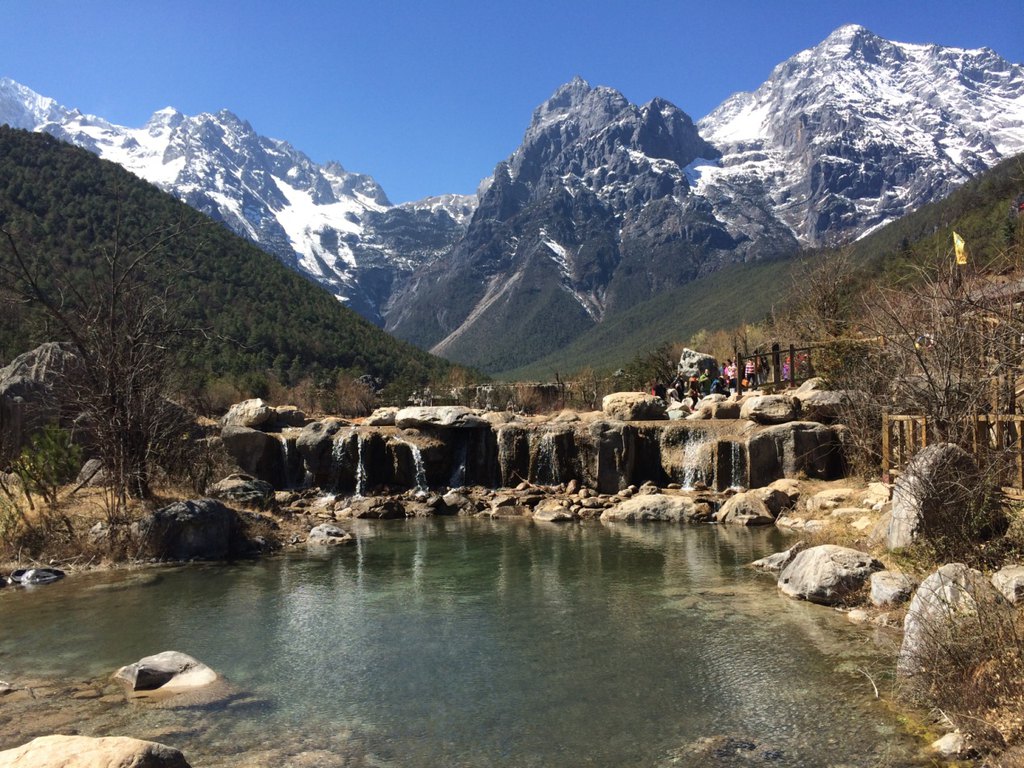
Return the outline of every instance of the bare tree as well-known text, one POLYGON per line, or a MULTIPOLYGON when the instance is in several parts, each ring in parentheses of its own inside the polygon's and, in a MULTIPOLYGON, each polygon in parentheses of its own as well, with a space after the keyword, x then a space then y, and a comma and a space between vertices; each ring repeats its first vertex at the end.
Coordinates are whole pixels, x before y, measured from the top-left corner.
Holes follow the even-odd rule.
POLYGON ((74 270, 59 259, 24 248, 11 231, 1 228, 0 270, 10 299, 41 310, 52 332, 69 341, 78 359, 74 375, 62 384, 69 405, 77 415, 76 430, 85 435, 90 449, 102 462, 109 482, 107 508, 111 522, 124 519, 128 496, 148 497, 154 467, 184 449, 189 423, 183 411, 165 396, 172 367, 171 341, 189 330, 182 322, 169 289, 157 290, 149 272, 158 258, 169 262, 183 231, 181 224, 149 232, 133 242, 122 243, 119 225, 110 247, 98 249, 84 270, 74 270))

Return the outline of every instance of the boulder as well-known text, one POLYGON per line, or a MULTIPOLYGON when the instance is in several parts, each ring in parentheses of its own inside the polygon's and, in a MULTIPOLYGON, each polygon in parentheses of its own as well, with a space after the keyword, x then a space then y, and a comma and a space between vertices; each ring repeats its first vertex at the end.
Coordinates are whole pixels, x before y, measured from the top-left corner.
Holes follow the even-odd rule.
POLYGON ((721 507, 716 516, 717 522, 749 526, 770 525, 774 523, 775 518, 764 503, 755 492, 741 492, 730 497, 721 507))
POLYGON ((844 420, 854 404, 862 398, 856 393, 840 390, 835 391, 821 390, 814 390, 802 394, 798 391, 793 394, 800 416, 804 420, 825 423, 833 423, 844 420))
POLYGON ((232 405, 221 420, 222 426, 242 427, 252 429, 262 428, 274 419, 275 413, 272 407, 261 399, 254 398, 232 405))
POLYGON ((677 374, 687 379, 692 376, 699 376, 702 371, 708 371, 710 376, 717 377, 719 372, 717 359, 711 355, 687 348, 684 348, 680 356, 677 366, 677 374))
POLYGON ((813 422, 791 422, 786 424, 765 427, 748 439, 748 467, 750 488, 761 487, 781 478, 793 478, 801 474, 817 479, 833 479, 842 476, 844 467, 842 450, 831 427, 813 422))
POLYGON ((476 411, 462 406, 437 406, 433 407, 419 406, 403 408, 398 411, 395 416, 395 426, 401 429, 434 428, 476 428, 487 427, 490 423, 476 411))
POLYGON ((929 538, 952 536, 969 540, 978 538, 998 528, 1003 521, 1002 514, 996 505, 980 509, 977 502, 986 497, 981 474, 973 457, 958 446, 947 443, 935 443, 920 450, 911 460, 893 487, 892 508, 885 539, 886 547, 891 550, 910 546, 922 535, 929 538))
POLYGON ((909 600, 917 583, 910 576, 898 572, 883 570, 870 574, 870 602, 877 607, 886 607, 901 604, 909 600))
POLYGON ((606 395, 602 401, 602 411, 607 418, 624 421, 666 420, 666 404, 659 398, 649 394, 634 392, 619 392, 606 395))
POLYGON ((470 497, 462 493, 453 491, 449 491, 442 496, 442 501, 450 514, 467 515, 474 515, 479 511, 476 505, 470 497))
POLYGON ((282 442, 273 436, 252 428, 240 426, 225 426, 221 433, 221 439, 225 449, 241 469, 245 473, 275 485, 281 484, 284 473, 282 442))
POLYGON ((363 426, 395 426, 396 421, 396 417, 399 412, 398 407, 384 407, 374 410, 363 422, 363 426))
POLYGON ((572 521, 574 517, 570 510, 560 500, 554 499, 546 499, 539 502, 533 511, 533 519, 538 521, 551 522, 563 522, 572 521))
POLYGON ((245 474, 232 474, 207 488, 207 493, 210 497, 263 508, 269 506, 274 499, 274 487, 269 483, 245 474))
POLYGON ((848 548, 835 545, 819 545, 800 552, 780 574, 778 584, 780 590, 788 596, 826 605, 842 604, 852 593, 859 591, 872 573, 883 569, 882 564, 867 554, 848 548))
POLYGON ((312 546, 336 546, 354 543, 354 537, 348 532, 334 525, 325 523, 313 527, 309 532, 307 538, 307 545, 312 546))
POLYGON ((273 431, 279 431, 286 428, 302 428, 308 422, 308 418, 304 411, 293 405, 273 406, 274 415, 269 425, 273 431))
POLYGON ((182 560, 202 559, 207 560, 226 559, 241 548, 240 522, 236 513, 221 502, 210 498, 177 502, 152 512, 140 521, 139 528, 144 548, 150 555, 161 559, 182 560))
POLYGON ((715 419, 739 419, 741 416, 741 406, 739 402, 731 400, 727 400, 713 403, 711 409, 711 417, 715 419))
POLYGON ((772 517, 776 518, 784 512, 790 509, 794 506, 790 497, 784 492, 775 488, 768 486, 749 491, 748 493, 762 502, 772 517))
POLYGON ((150 691, 159 689, 163 692, 181 692, 205 686, 217 680, 218 676, 212 669, 187 654, 175 651, 167 651, 146 657, 134 663, 120 668, 114 675, 115 679, 125 682, 133 691, 150 691))
POLYGON ((315 485, 330 487, 336 482, 335 451, 336 442, 344 439, 344 435, 351 431, 351 424, 346 420, 332 417, 310 423, 306 425, 296 439, 296 450, 301 457, 306 470, 315 485))
POLYGON ((777 394, 748 397, 742 401, 740 412, 740 418, 747 419, 760 424, 780 424, 795 420, 799 413, 799 403, 789 395, 777 394))
POLYGON ((0 432, 3 436, 2 444, 14 448, 23 446, 32 432, 50 423, 64 423, 71 420, 75 414, 67 412, 69 396, 68 382, 73 381, 81 368, 79 360, 70 344, 49 342, 14 358, 11 363, 0 369, 0 432))
POLYGON ((603 511, 600 516, 601 522, 648 522, 653 521, 682 522, 691 518, 701 512, 694 500, 686 496, 666 495, 641 495, 622 501, 603 511))
POLYGON ((106 485, 108 481, 107 474, 103 469, 103 465, 101 460, 96 458, 91 458, 84 463, 75 480, 75 484, 76 488, 85 487, 98 487, 106 485))
POLYGON ((971 642, 982 640, 981 634, 997 638, 1000 629, 1012 628, 1014 621, 1014 609, 982 573, 961 563, 951 563, 942 566, 922 581, 914 594, 904 621, 904 635, 897 662, 897 672, 909 677, 926 668, 935 669, 948 661, 950 652, 966 659, 971 642), (979 627, 984 627, 984 632, 979 634, 979 627))
POLYGON ((806 504, 807 510, 813 512, 826 512, 837 509, 842 506, 850 506, 843 503, 852 498, 855 493, 854 489, 846 487, 841 487, 837 488, 830 488, 819 492, 807 499, 806 504))
POLYGON ((1014 565, 1002 568, 993 575, 991 580, 996 589, 1012 604, 1017 605, 1024 599, 1024 566, 1014 565))
POLYGON ((790 548, 784 551, 772 554, 751 563, 751 566, 759 570, 778 573, 791 563, 798 553, 804 550, 807 546, 804 541, 799 541, 790 548))
POLYGON ((371 497, 360 499, 354 499, 346 509, 346 516, 361 519, 398 519, 406 517, 405 509, 399 500, 386 497, 371 497))
POLYGON ((180 750, 154 742, 125 737, 103 737, 97 738, 73 735, 52 735, 39 737, 21 746, 0 752, 0 768, 191 768, 180 750))

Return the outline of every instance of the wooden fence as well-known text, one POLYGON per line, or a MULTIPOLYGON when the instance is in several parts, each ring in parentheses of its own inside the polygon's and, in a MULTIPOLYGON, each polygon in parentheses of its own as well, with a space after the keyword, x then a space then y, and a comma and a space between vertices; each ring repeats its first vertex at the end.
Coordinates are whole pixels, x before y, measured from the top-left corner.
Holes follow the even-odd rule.
MULTIPOLYGON (((1016 491, 1024 490, 1024 414, 981 414, 976 417, 973 433, 972 449, 979 466, 995 469, 1004 488, 1016 491), (994 462, 1001 466, 992 467, 994 462)), ((883 414, 882 431, 882 474, 884 482, 889 482, 901 473, 917 451, 926 446, 934 437, 925 416, 883 414)))
MULTIPOLYGON (((741 395, 744 389, 742 382, 745 376, 745 364, 747 360, 753 360, 758 373, 757 387, 769 386, 777 390, 786 387, 794 387, 815 375, 812 358, 812 346, 797 347, 793 344, 785 345, 777 342, 762 350, 741 354, 737 348, 734 358, 737 368, 737 392, 741 395)), ((753 388, 752 382, 747 388, 753 388)))

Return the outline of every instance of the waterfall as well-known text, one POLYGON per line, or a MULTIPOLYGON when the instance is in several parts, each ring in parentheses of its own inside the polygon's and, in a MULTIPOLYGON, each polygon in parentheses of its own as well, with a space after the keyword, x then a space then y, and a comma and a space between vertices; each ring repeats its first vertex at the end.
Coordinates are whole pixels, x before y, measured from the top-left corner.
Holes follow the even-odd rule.
POLYGON ((283 469, 282 475, 283 489, 288 489, 292 487, 290 463, 290 453, 287 439, 283 433, 280 437, 281 450, 280 450, 283 469))
POLYGON ((739 489, 745 487, 745 474, 743 465, 742 444, 737 440, 731 441, 731 454, 730 459, 731 463, 730 474, 730 489, 739 489))
POLYGON ((366 489, 367 474, 363 459, 363 437, 356 432, 357 446, 357 456, 356 479, 355 495, 361 497, 363 496, 366 489))
POLYGON ((561 474, 556 453, 555 432, 546 431, 541 434, 537 443, 537 448, 531 474, 537 482, 545 482, 555 485, 561 482, 561 474))
POLYGON ((681 484, 684 490, 693 490, 698 481, 707 485, 710 478, 705 477, 705 471, 702 465, 706 446, 710 442, 705 434, 693 434, 687 442, 683 452, 683 479, 681 484))
POLYGON ((417 445, 411 442, 404 440, 396 439, 395 442, 408 447, 414 464, 415 472, 415 487, 417 491, 425 492, 429 490, 426 473, 421 451, 417 445))

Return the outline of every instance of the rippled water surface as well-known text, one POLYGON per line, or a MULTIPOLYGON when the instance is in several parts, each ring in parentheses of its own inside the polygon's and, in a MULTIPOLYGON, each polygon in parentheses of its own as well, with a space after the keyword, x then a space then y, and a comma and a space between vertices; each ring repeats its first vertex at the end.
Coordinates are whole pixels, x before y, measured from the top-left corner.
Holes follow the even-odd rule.
MULTIPOLYGON (((286 556, 253 563, 73 577, 42 589, 0 591, 0 679, 46 675, 75 680, 104 677, 123 664, 162 650, 183 650, 215 668, 249 697, 231 704, 167 709, 131 704, 94 704, 74 716, 81 732, 155 736, 182 749, 194 765, 255 764, 417 766, 475 766, 850 765, 905 764, 911 747, 897 732, 892 714, 875 700, 869 674, 883 687, 892 651, 833 611, 781 598, 772 579, 744 567, 752 560, 784 546, 776 532, 704 526, 540 525, 519 522, 438 519, 356 525, 357 545, 329 553, 286 556)), ((13 746, 0 729, 0 748, 13 746)))

